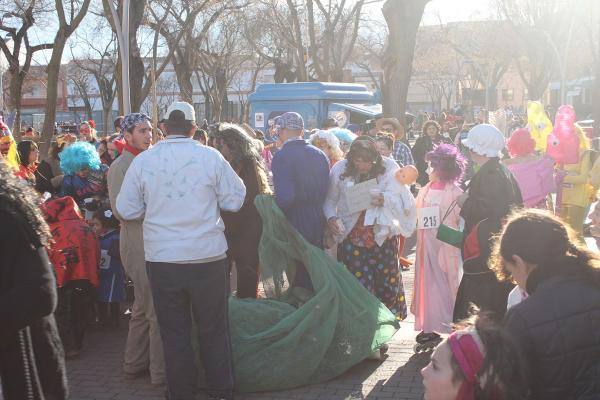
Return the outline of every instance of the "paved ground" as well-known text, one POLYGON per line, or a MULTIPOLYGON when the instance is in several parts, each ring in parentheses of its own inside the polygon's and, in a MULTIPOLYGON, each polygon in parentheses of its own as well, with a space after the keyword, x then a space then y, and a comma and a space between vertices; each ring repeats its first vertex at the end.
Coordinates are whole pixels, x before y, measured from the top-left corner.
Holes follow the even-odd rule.
MULTIPOLYGON (((413 355, 414 335, 412 328, 413 317, 410 316, 390 344, 388 358, 383 361, 366 361, 356 366, 341 376, 329 382, 278 392, 269 392, 240 395, 236 399, 258 400, 301 399, 305 400, 320 399, 371 399, 390 399, 405 400, 422 398, 423 390, 419 370, 429 362, 429 355, 423 354, 413 355)), ((127 328, 125 322, 117 332, 92 332, 86 337, 84 351, 79 359, 67 362, 72 400, 112 399, 117 400, 154 400, 163 399, 164 388, 152 387, 147 377, 132 381, 123 378, 121 366, 127 328)), ((409 300, 412 289, 413 275, 412 270, 403 276, 409 300)))

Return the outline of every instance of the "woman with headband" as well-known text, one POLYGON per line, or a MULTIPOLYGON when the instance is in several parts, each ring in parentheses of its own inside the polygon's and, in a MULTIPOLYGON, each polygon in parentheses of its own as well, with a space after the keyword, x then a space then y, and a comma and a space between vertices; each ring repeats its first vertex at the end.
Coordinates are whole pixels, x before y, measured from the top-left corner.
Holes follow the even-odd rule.
POLYGON ((494 325, 485 316, 478 316, 472 326, 453 332, 436 349, 433 353, 429 364, 421 370, 425 389, 424 400, 522 400, 529 399, 529 388, 519 350, 513 340, 508 333, 499 327, 494 325))

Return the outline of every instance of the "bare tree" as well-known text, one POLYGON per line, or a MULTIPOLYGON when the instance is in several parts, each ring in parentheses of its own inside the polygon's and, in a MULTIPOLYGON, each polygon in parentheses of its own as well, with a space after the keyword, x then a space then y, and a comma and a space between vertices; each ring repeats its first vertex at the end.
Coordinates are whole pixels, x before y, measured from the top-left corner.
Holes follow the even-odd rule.
POLYGON ((204 38, 201 49, 202 55, 199 59, 199 65, 200 71, 195 72, 200 84, 206 94, 212 107, 211 116, 218 121, 227 116, 223 114, 223 106, 227 101, 227 91, 244 62, 252 56, 244 48, 241 41, 243 34, 241 25, 237 23, 235 15, 230 15, 212 28, 204 38))
MULTIPOLYGON (((375 88, 381 91, 382 81, 383 78, 381 72, 383 61, 385 48, 385 44, 388 33, 385 28, 374 29, 365 27, 357 40, 355 49, 355 53, 350 61, 368 74, 375 88)), ((372 26, 374 24, 368 24, 372 26)))
POLYGON ((48 81, 44 123, 42 131, 42 141, 40 147, 41 154, 46 154, 50 147, 55 125, 59 77, 62 57, 65 46, 68 39, 79 26, 81 22, 87 13, 91 0, 71 0, 67 1, 59 0, 55 0, 55 7, 59 25, 54 40, 52 54, 47 67, 48 81))
POLYGON ((91 82, 91 78, 88 72, 80 68, 75 64, 71 64, 69 67, 67 72, 68 76, 68 80, 73 86, 78 96, 72 96, 72 103, 74 107, 78 107, 79 103, 75 100, 79 98, 83 104, 86 116, 88 120, 93 118, 93 104, 94 92, 91 82))
POLYGON ((48 2, 32 0, 26 3, 16 0, 2 0, 0 4, 0 30, 6 33, 6 36, 0 34, 0 47, 8 63, 8 73, 10 78, 9 91, 10 104, 15 113, 12 129, 16 137, 20 139, 21 105, 23 90, 23 85, 30 68, 33 56, 36 52, 52 48, 54 43, 47 43, 31 44, 29 30, 37 24, 37 19, 43 17, 50 10, 48 2))
POLYGON ((387 0, 383 6, 383 12, 389 31, 388 41, 386 47, 383 66, 384 72, 384 79, 382 91, 383 95, 383 111, 385 116, 396 117, 403 123, 405 122, 406 100, 412 72, 412 65, 417 33, 425 7, 429 0, 415 0, 411 1, 393 0, 387 0))
POLYGON ((111 121, 113 106, 117 91, 116 82, 117 42, 115 34, 111 31, 107 34, 106 26, 96 25, 94 29, 89 33, 76 35, 78 46, 84 45, 87 51, 77 58, 73 53, 73 48, 71 48, 72 62, 75 66, 75 70, 83 71, 89 77, 94 78, 96 89, 96 94, 100 99, 102 105, 104 134, 109 134, 112 129, 112 121, 111 121), (109 40, 104 43, 99 43, 96 37, 108 37, 109 40))

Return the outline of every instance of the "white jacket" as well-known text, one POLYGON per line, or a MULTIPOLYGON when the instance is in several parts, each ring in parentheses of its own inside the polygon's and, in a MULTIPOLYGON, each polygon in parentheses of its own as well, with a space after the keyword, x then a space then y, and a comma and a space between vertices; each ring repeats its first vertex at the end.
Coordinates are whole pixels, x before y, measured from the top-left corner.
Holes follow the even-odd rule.
MULTIPOLYGON (((383 157, 386 172, 377 178, 378 187, 384 195, 384 207, 372 207, 366 210, 365 217, 365 226, 373 225, 376 240, 379 246, 388 238, 400 234, 408 238, 413 233, 416 226, 416 208, 414 199, 406 185, 401 185, 395 178, 395 173, 399 168, 396 162, 390 158, 383 157)), ((350 214, 347 207, 346 188, 354 184, 354 180, 350 178, 340 179, 346 167, 347 160, 341 160, 332 167, 330 173, 328 194, 324 204, 324 213, 327 219, 334 217, 340 218, 344 226, 344 231, 342 236, 335 238, 339 244, 345 239, 359 219, 360 212, 350 214)))
POLYGON ((191 139, 177 136, 165 139, 135 158, 127 172, 116 202, 118 214, 125 220, 144 219, 143 226, 145 261, 174 263, 215 258, 224 255, 227 250, 227 245, 224 233, 224 224, 220 216, 220 209, 236 212, 241 208, 246 194, 246 189, 242 181, 219 152, 209 147, 203 146, 191 139))

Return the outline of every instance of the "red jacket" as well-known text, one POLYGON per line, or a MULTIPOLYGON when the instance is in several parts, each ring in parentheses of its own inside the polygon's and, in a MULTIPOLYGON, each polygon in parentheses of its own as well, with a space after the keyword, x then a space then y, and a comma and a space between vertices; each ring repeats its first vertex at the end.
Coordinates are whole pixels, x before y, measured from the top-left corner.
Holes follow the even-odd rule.
POLYGON ((97 270, 100 259, 100 251, 99 242, 91 228, 85 221, 81 215, 79 208, 72 197, 63 197, 46 202, 42 207, 53 237, 53 241, 48 251, 50 260, 54 267, 56 274, 58 287, 62 287, 67 283, 74 280, 88 280, 94 287, 98 286, 98 275, 97 270))

